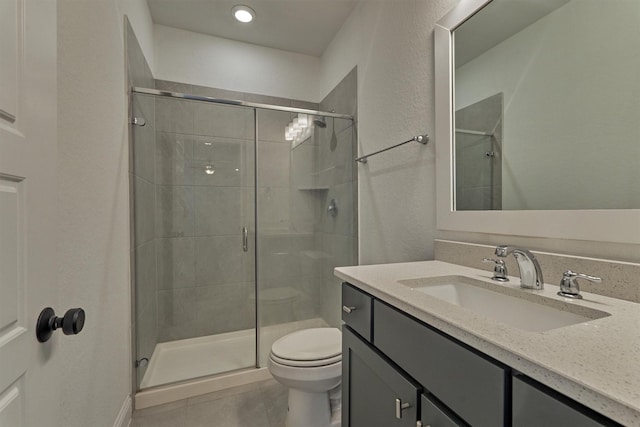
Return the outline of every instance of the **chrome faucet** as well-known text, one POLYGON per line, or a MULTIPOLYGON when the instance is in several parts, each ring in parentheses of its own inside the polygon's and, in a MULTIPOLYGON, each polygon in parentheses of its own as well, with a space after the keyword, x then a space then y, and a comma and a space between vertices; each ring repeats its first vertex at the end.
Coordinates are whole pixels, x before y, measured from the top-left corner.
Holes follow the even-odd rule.
POLYGON ((506 257, 510 254, 513 254, 516 259, 519 268, 522 288, 535 289, 543 289, 544 281, 542 271, 539 263, 535 256, 529 250, 519 247, 502 245, 496 247, 495 254, 499 257, 506 257))

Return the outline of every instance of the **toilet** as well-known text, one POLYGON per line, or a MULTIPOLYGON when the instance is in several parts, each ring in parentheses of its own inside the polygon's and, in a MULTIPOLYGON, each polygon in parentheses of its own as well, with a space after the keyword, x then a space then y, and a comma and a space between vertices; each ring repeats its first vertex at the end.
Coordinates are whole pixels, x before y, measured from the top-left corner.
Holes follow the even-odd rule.
POLYGON ((340 427, 341 423, 341 374, 342 364, 341 331, 336 328, 314 328, 296 331, 281 338, 273 343, 267 367, 274 378, 289 389, 286 427, 340 427))

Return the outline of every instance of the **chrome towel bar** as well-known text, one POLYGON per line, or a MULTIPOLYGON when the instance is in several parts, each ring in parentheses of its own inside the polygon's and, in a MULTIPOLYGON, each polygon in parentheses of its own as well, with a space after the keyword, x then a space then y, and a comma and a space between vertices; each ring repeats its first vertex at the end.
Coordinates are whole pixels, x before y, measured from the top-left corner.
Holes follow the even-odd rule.
POLYGON ((378 151, 371 153, 367 155, 356 158, 355 161, 362 163, 367 163, 367 158, 381 153, 403 145, 414 141, 425 145, 429 142, 429 138, 428 134, 424 134, 415 136, 408 140, 400 143, 378 151))
POLYGON ((9 122, 9 123, 13 123, 16 121, 16 117, 12 114, 8 112, 1 109, 0 110, 0 118, 1 118, 9 122))

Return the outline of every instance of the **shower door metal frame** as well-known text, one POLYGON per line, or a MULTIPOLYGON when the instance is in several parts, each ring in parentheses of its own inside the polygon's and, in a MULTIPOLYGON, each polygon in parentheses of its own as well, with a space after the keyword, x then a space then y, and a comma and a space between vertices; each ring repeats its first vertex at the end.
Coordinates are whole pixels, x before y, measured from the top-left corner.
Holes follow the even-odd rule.
POLYGON ((345 114, 293 107, 280 106, 271 104, 266 104, 220 98, 210 97, 184 93, 175 92, 153 89, 137 87, 132 87, 130 92, 135 93, 180 99, 213 103, 260 109, 274 110, 286 112, 306 114, 316 115, 335 118, 345 119, 353 121, 353 116, 345 114))

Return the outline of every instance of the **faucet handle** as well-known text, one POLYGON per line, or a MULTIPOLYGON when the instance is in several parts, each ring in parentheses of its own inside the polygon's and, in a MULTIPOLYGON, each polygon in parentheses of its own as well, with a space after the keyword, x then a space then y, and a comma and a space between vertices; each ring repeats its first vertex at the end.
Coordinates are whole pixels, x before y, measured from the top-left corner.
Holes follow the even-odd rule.
POLYGON ((495 255, 501 257, 506 257, 508 254, 508 246, 506 245, 497 245, 495 249, 495 255))
POLYGON ((580 292, 580 288, 577 279, 584 279, 590 282, 595 283, 602 283, 602 278, 585 274, 580 273, 576 273, 570 270, 568 270, 563 273, 562 279, 560 283, 560 290, 558 293, 558 295, 565 297, 576 299, 581 299, 583 298, 580 292))
POLYGON ((507 268, 503 260, 499 260, 484 258, 482 260, 483 263, 494 263, 494 267, 493 270, 494 274, 491 279, 496 281, 505 282, 509 281, 508 276, 507 268))

